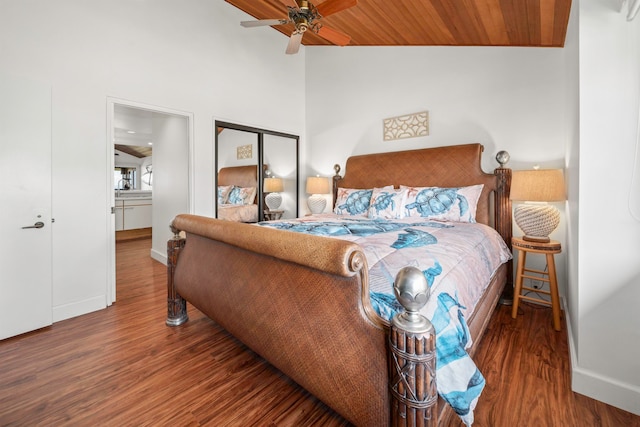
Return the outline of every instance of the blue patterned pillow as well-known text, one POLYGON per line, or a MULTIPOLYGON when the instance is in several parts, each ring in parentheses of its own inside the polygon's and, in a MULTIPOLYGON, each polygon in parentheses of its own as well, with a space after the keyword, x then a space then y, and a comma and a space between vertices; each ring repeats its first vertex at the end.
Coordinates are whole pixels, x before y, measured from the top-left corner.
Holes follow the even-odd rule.
POLYGON ((228 202, 229 204, 240 205, 246 205, 253 204, 255 199, 256 193, 256 187, 240 187, 234 186, 230 192, 229 191, 228 202))
POLYGON ((337 197, 335 205, 334 213, 341 215, 349 215, 353 216, 357 215, 362 216, 366 216, 368 213, 370 201, 373 189, 364 190, 366 189, 358 189, 338 188, 337 197))
POLYGON ((483 188, 483 184, 454 188, 426 187, 410 187, 400 186, 408 191, 403 203, 404 217, 419 217, 447 221, 476 223, 475 217, 478 200, 483 188))
POLYGON ((233 187, 232 185, 227 185, 229 186, 218 186, 217 191, 217 200, 219 205, 227 203, 229 195, 230 192, 233 187))
POLYGON ((396 219, 403 218, 404 216, 403 202, 407 192, 406 188, 402 189, 385 188, 374 188, 371 199, 368 213, 368 217, 372 219, 396 219))

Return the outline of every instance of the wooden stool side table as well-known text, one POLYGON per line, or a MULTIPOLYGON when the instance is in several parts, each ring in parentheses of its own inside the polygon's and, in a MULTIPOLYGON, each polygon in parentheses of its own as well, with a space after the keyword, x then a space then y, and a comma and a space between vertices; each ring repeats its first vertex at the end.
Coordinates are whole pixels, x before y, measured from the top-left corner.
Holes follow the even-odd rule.
POLYGON ((553 315, 553 324, 556 331, 561 331, 560 312, 560 305, 554 255, 561 252, 561 246, 560 242, 552 240, 549 242, 539 242, 527 241, 521 238, 512 237, 512 244, 513 250, 518 250, 518 259, 512 311, 512 318, 516 319, 519 301, 523 299, 552 307, 553 315), (546 260, 548 268, 548 272, 526 268, 526 257, 527 253, 537 253, 546 255, 546 260), (531 288, 523 285, 523 278, 542 281, 549 283, 549 291, 531 288), (551 296, 551 302, 538 298, 526 295, 521 295, 523 290, 551 296), (533 276, 525 273, 535 273, 541 276, 533 276))

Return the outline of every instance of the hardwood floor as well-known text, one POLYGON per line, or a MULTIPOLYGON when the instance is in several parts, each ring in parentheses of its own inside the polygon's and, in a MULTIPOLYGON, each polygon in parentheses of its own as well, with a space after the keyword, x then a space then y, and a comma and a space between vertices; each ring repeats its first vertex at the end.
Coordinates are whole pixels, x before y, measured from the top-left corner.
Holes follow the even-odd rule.
MULTIPOLYGON (((189 306, 190 321, 176 329, 165 326, 166 306, 166 267, 149 257, 150 239, 117 243, 117 302, 107 309, 57 323, 50 327, 0 342, 0 426, 95 426, 202 426, 347 426, 346 422, 320 402, 259 358, 194 308, 189 306)), ((551 310, 524 305, 522 316, 512 321, 508 307, 498 308, 476 358, 488 382, 476 411, 476 426, 640 426, 640 418, 570 391, 568 353, 565 332, 554 332, 551 326, 551 310)))

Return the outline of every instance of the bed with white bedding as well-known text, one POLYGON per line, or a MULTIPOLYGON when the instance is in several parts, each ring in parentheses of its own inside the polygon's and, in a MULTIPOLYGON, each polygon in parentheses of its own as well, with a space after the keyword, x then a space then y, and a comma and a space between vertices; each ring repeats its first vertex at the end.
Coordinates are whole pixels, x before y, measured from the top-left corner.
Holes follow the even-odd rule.
POLYGON ((446 425, 453 411, 469 424, 485 381, 471 359, 502 291, 511 276, 510 255, 506 242, 510 241, 511 213, 509 200, 510 170, 500 167, 491 175, 480 171, 481 145, 467 145, 350 157, 346 164, 346 176, 334 178, 336 214, 266 222, 256 226, 182 214, 172 221, 176 238, 169 242, 168 325, 178 325, 187 320, 186 305, 187 300, 260 355, 355 425, 383 426, 415 416, 423 417, 426 425, 446 425), (392 379, 394 372, 389 354, 389 318, 402 309, 390 289, 397 270, 411 265, 423 272, 432 294, 422 312, 435 326, 436 379, 438 395, 449 404, 435 404, 437 395, 416 403, 409 395, 401 396, 399 406, 392 379), (180 230, 186 232, 186 239, 179 236, 180 230))

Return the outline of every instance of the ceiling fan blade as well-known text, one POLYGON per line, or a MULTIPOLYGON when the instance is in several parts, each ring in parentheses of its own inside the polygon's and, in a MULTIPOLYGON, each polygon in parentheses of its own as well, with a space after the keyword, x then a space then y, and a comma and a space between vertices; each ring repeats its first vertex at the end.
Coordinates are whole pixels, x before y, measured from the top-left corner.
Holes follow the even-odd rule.
POLYGON ((286 6, 291 7, 297 9, 299 7, 296 1, 297 0, 280 0, 281 4, 282 3, 286 6))
POLYGON ((247 28, 264 26, 283 25, 289 22, 288 20, 280 19, 264 19, 266 20, 246 21, 241 21, 240 25, 247 28))
POLYGON ((316 6, 317 11, 321 16, 325 17, 330 15, 352 7, 357 5, 357 0, 327 0, 322 3, 316 6))
POLYGON ((322 26, 317 32, 318 35, 338 46, 344 46, 350 43, 351 38, 350 36, 332 28, 324 26, 322 26))
POLYGON ((291 37, 290 37, 288 45, 285 52, 287 54, 294 54, 298 53, 301 43, 303 35, 303 32, 299 32, 295 31, 297 32, 292 33, 291 37))

